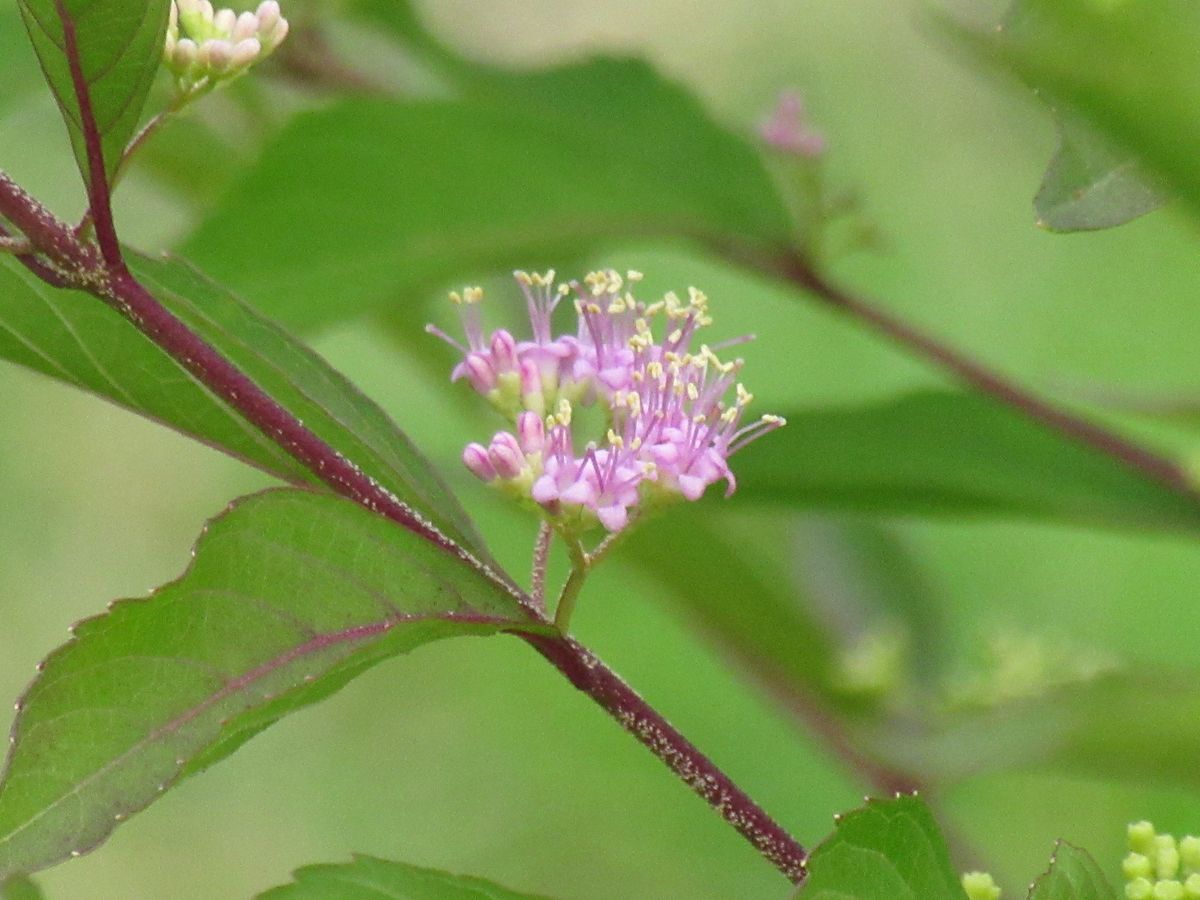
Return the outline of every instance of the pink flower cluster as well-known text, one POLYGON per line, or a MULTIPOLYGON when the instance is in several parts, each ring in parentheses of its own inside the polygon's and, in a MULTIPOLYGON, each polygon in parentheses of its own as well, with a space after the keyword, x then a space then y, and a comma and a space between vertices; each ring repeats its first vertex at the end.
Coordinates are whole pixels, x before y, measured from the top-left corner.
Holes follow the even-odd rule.
POLYGON ((694 348, 696 331, 711 323, 704 294, 691 288, 686 301, 671 293, 652 305, 637 301, 626 287, 642 276, 630 271, 625 278, 611 270, 591 273, 580 283, 555 285, 554 274, 514 273, 527 301, 532 337, 520 341, 504 328, 485 335, 479 313, 482 290, 473 287, 450 295, 460 310, 468 345, 463 346, 432 326, 428 328, 464 353, 451 378, 464 378, 514 424, 514 432, 498 431, 487 447, 473 442, 464 449, 463 462, 477 477, 532 502, 563 527, 584 527, 598 520, 610 533, 623 529, 639 504, 671 499, 697 500, 711 484, 724 479, 731 494, 736 484, 727 458, 755 438, 785 423, 779 416, 764 416, 745 427, 740 423, 752 397, 736 379, 743 361, 722 362, 707 344, 694 348), (604 411, 606 435, 577 449, 572 423, 575 406, 596 406, 604 411), (552 317, 561 300, 573 295, 577 322, 576 333, 553 337, 552 317), (666 335, 656 340, 651 324, 664 319, 666 335))

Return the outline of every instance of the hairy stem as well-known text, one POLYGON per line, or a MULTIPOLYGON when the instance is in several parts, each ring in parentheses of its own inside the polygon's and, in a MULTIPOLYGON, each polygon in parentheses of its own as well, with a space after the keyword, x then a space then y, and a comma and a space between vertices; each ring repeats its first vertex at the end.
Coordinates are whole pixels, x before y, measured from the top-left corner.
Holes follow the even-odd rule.
POLYGON ((590 567, 590 562, 581 542, 576 536, 566 537, 571 565, 571 571, 560 593, 555 609, 554 624, 561 632, 566 633, 580 593, 590 567))
POLYGON ((534 548, 532 567, 531 586, 531 592, 534 606, 544 615, 546 611, 546 597, 545 593, 547 570, 551 545, 554 533, 553 528, 544 519, 540 524, 534 548))
POLYGON ((521 636, 547 659, 579 689, 603 708, 687 784, 793 883, 800 883, 805 877, 807 851, 679 732, 589 651, 571 638, 528 634, 521 636))

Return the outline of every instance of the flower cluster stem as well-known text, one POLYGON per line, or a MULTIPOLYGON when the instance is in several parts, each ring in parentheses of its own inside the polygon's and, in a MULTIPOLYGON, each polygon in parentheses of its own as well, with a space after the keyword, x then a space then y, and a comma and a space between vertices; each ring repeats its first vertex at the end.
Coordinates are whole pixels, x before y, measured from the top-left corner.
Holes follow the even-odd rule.
POLYGON ((555 609, 554 624, 561 632, 566 633, 581 590, 592 563, 578 537, 570 536, 565 538, 571 563, 571 571, 562 589, 555 609))
POLYGON ((547 570, 551 544, 554 533, 552 526, 546 521, 542 521, 540 525, 534 548, 532 568, 531 587, 531 594, 534 605, 544 616, 546 612, 546 598, 545 593, 547 570))

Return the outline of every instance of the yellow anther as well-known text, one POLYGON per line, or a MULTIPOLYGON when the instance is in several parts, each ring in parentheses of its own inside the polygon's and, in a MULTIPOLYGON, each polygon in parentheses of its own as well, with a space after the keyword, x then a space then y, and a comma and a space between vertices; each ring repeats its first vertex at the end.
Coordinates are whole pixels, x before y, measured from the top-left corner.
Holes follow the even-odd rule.
POLYGON ((677 329, 668 334, 668 341, 671 343, 677 343, 683 338, 683 334, 681 329, 677 329))
POLYGON ((566 426, 570 425, 572 418, 572 407, 570 402, 564 398, 560 398, 555 416, 559 424, 566 426))
POLYGON ((527 287, 532 285, 533 281, 528 272, 521 270, 516 270, 513 274, 515 280, 520 284, 527 287))
POLYGON ((456 291, 450 291, 448 295, 451 302, 457 305, 462 303, 463 299, 460 293, 456 291))
POLYGON ((739 383, 736 386, 737 404, 740 406, 745 406, 753 401, 753 395, 745 388, 743 384, 739 383))
POLYGON ((564 296, 568 294, 571 289, 569 284, 563 283, 558 286, 557 290, 558 296, 564 296))
POLYGON ((706 309, 708 298, 706 294, 694 287, 688 287, 689 303, 694 307, 701 310, 706 309))
POLYGON ((622 437, 617 434, 613 429, 609 429, 607 433, 607 438, 610 445, 617 449, 624 449, 624 442, 622 437))
POLYGON ((598 304, 594 303, 588 303, 586 307, 586 312, 593 315, 599 315, 603 312, 601 308, 598 304))
POLYGON ((640 282, 644 276, 640 271, 634 270, 628 270, 626 274, 627 279, 631 282, 640 282))
POLYGON ((733 422, 736 418, 739 412, 739 407, 730 407, 722 412, 720 417, 721 421, 728 424, 733 422))
POLYGON ((651 361, 646 367, 647 374, 648 374, 655 379, 661 379, 665 373, 661 362, 657 361, 651 361))
POLYGON ((693 401, 698 400, 700 395, 698 389, 694 383, 688 383, 687 388, 687 394, 689 399, 693 401))
POLYGON ((472 304, 480 302, 483 298, 483 291, 481 287, 477 286, 469 286, 464 288, 462 296, 463 302, 467 304, 472 304))
POLYGON ((781 416, 769 414, 761 416, 761 421, 765 424, 779 426, 783 426, 787 424, 786 419, 781 416))

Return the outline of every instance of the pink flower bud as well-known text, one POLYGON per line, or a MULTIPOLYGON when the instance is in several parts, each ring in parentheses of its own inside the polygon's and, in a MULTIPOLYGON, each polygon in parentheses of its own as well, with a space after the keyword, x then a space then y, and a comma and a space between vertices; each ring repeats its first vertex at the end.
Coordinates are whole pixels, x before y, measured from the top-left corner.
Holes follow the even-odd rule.
POLYGON ((210 40, 201 45, 199 52, 199 62, 207 67, 213 74, 220 74, 228 70, 232 63, 234 52, 234 46, 227 40, 210 40))
POLYGON ((540 370, 536 363, 531 360, 524 360, 520 366, 521 390, 523 396, 542 395, 542 382, 540 370))
POLYGON ((493 438, 487 452, 489 460, 499 476, 508 479, 516 478, 523 472, 526 466, 526 460, 515 437, 507 432, 498 432, 493 438))
POLYGON ((791 92, 782 92, 779 97, 778 103, 771 118, 760 125, 759 134, 764 143, 779 151, 801 157, 818 158, 825 150, 825 138, 812 129, 806 119, 803 102, 798 94, 791 92))
POLYGON ((248 12, 244 12, 239 16, 237 16, 236 21, 229 30, 235 42, 258 36, 260 24, 258 18, 252 13, 248 12))
POLYGON ((496 373, 492 365, 486 357, 478 353, 471 353, 466 356, 464 362, 467 376, 475 390, 484 395, 496 386, 496 373))
MULTIPOLYGON (((213 22, 214 28, 227 38, 233 33, 237 19, 237 14, 231 9, 225 8, 216 12, 213 18, 213 22)), ((241 37, 246 37, 251 35, 244 35, 241 37)))
POLYGON ((493 333, 491 344, 492 357, 496 370, 501 373, 518 370, 519 364, 516 349, 516 342, 508 330, 500 329, 493 333))
POLYGON ((472 473, 485 482, 489 482, 495 479, 497 474, 488 457, 487 449, 481 445, 473 442, 467 445, 463 452, 462 459, 464 464, 472 473))
POLYGON ((248 38, 238 42, 234 47, 232 67, 240 69, 249 66, 261 53, 261 44, 256 38, 248 38))
POLYGON ((540 415, 530 411, 525 411, 519 414, 517 422, 519 443, 525 454, 539 453, 543 451, 545 443, 544 423, 540 415))
POLYGON ((281 10, 279 4, 274 0, 264 0, 258 7, 255 13, 257 19, 262 30, 268 33, 272 31, 280 20, 281 16, 281 10))

